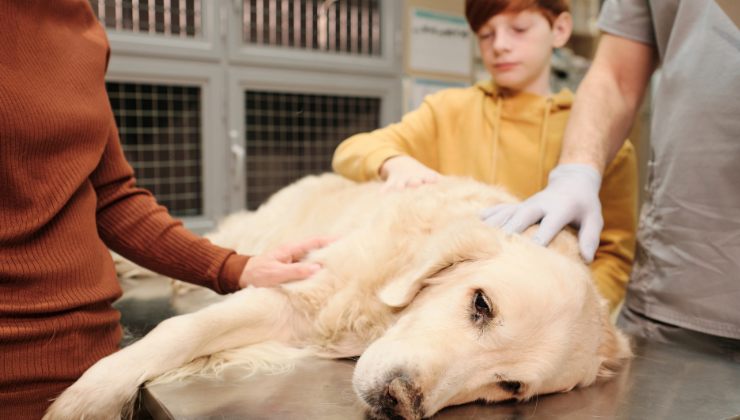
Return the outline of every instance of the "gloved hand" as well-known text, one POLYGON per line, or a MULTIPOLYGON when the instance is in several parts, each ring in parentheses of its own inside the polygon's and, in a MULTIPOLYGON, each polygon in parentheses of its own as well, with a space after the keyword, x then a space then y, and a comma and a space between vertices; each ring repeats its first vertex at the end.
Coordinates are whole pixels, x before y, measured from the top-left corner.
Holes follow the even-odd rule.
POLYGON ((579 226, 579 244, 580 252, 585 261, 589 263, 593 260, 603 225, 599 195, 601 176, 592 166, 584 164, 564 164, 558 166, 550 172, 547 187, 521 203, 499 205, 487 209, 480 215, 488 225, 500 227, 507 233, 520 233, 533 224, 540 222, 540 226, 532 239, 545 247, 558 232, 570 223, 579 226))

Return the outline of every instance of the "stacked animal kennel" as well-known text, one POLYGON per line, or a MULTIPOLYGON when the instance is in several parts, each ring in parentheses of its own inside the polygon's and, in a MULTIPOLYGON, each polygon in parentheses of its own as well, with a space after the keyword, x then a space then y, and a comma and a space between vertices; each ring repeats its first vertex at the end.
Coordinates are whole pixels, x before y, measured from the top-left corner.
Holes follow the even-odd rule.
POLYGON ((400 27, 399 2, 388 0, 90 0, 91 5, 108 32, 113 50, 107 76, 107 87, 125 153, 136 170, 139 184, 153 191, 158 200, 175 215, 184 218, 189 227, 199 231, 210 229, 218 218, 234 210, 258 207, 270 194, 303 175, 328 171, 335 146, 353 133, 370 130, 398 119, 401 114, 400 59, 395 40, 400 27))

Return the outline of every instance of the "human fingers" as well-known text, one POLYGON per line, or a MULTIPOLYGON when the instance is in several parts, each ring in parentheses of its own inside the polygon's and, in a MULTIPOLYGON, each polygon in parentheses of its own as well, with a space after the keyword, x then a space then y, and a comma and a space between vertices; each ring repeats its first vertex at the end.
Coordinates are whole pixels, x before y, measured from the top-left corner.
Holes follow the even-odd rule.
POLYGON ((600 214, 595 214, 586 217, 582 223, 578 233, 579 244, 579 248, 582 256, 587 263, 591 263, 594 258, 596 250, 600 242, 600 234, 603 228, 603 219, 600 214))
POLYGON ((276 253, 279 260, 286 262, 298 261, 302 259, 310 252, 323 247, 334 241, 336 238, 326 236, 322 237, 316 237, 293 243, 285 244, 278 248, 276 253))
POLYGON ((558 233, 567 225, 572 221, 568 213, 560 212, 550 212, 544 216, 540 223, 539 227, 533 236, 532 240, 542 246, 547 246, 558 233))
POLYGON ((239 285, 243 288, 249 285, 256 287, 273 287, 282 283, 304 279, 312 275, 320 270, 321 266, 315 263, 287 263, 264 256, 259 261, 259 262, 247 267, 241 277, 239 285))
POLYGON ((502 226, 502 230, 507 233, 522 233, 525 229, 541 220, 544 215, 543 209, 540 206, 523 204, 517 206, 514 212, 511 216, 502 226))
POLYGON ((404 189, 405 185, 405 180, 398 177, 389 177, 384 183, 381 189, 381 193, 387 193, 399 191, 404 189))
POLYGON ((500 228, 508 221, 515 212, 517 208, 517 204, 501 204, 496 206, 487 208, 481 213, 481 217, 487 225, 500 228))
POLYGON ((284 264, 274 272, 272 282, 274 285, 287 282, 302 280, 309 277, 317 272, 322 268, 320 264, 314 263, 299 262, 299 263, 284 264))
POLYGON ((425 184, 432 184, 438 182, 441 177, 438 173, 434 172, 430 172, 422 177, 421 181, 425 184))
POLYGON ((407 179, 404 185, 405 188, 416 188, 422 185, 424 183, 423 182, 422 178, 415 176, 408 179, 407 179))

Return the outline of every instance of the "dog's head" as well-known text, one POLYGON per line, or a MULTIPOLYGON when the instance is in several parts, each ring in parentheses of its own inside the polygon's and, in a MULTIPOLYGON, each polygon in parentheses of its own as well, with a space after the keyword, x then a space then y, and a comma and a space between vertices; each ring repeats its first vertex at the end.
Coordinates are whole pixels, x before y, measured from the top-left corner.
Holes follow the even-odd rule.
POLYGON ((627 340, 608 322, 608 312, 592 285, 589 270, 578 258, 576 244, 572 237, 559 237, 548 250, 521 236, 506 236, 479 223, 466 222, 449 227, 433 236, 409 266, 413 268, 389 282, 381 291, 379 297, 390 306, 403 308, 400 318, 386 333, 366 350, 358 361, 353 380, 356 392, 369 406, 372 414, 379 417, 416 419, 432 415, 443 407, 479 400, 493 402, 513 399, 524 400, 538 394, 568 391, 577 386, 589 385, 601 377, 608 377, 631 354, 627 340))

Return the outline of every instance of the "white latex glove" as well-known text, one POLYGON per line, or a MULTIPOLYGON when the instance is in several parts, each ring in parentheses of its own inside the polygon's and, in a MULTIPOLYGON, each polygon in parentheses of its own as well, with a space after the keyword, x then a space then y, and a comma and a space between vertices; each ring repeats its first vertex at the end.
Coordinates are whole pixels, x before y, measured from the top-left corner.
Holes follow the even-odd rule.
POLYGON ((534 241, 545 246, 567 225, 571 223, 579 227, 579 243, 580 253, 586 262, 592 262, 599 243, 600 234, 603 227, 603 220, 599 195, 601 176, 592 166, 584 164, 564 164, 558 166, 550 172, 547 187, 521 203, 499 205, 484 210, 481 216, 488 225, 500 227, 507 233, 520 233, 535 223, 540 222, 540 226, 533 237, 534 241))
POLYGON ((407 188, 415 188, 425 184, 435 183, 442 177, 439 173, 429 168, 410 156, 401 155, 388 158, 381 167, 380 172, 381 178, 385 179, 384 190, 401 190, 407 188))

